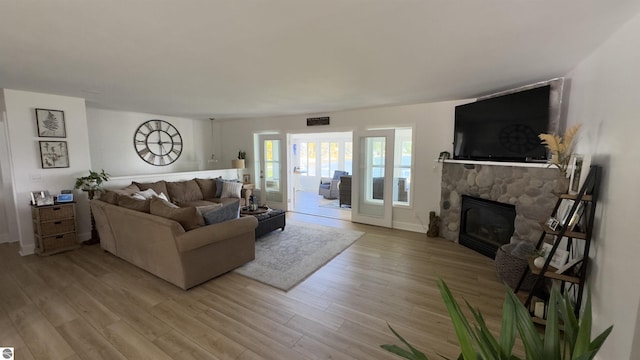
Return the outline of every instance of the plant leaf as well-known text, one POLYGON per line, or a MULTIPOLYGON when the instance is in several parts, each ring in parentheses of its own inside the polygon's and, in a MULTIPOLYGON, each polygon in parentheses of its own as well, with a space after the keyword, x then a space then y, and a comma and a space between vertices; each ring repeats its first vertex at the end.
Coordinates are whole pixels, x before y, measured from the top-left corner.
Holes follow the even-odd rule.
POLYGON ((560 351, 559 335, 558 314, 557 304, 561 297, 558 286, 555 283, 552 288, 549 302, 545 329, 544 342, 544 359, 553 360, 561 360, 560 351))
POLYGON ((592 315, 590 291, 588 291, 585 306, 580 322, 577 335, 576 342, 573 355, 575 357, 584 354, 588 351, 591 340, 592 315))
POLYGON ((409 360, 415 360, 419 359, 415 357, 414 354, 396 345, 389 344, 385 344, 380 347, 394 354, 409 360))
POLYGON ((590 351, 594 352, 593 353, 593 357, 597 353, 611 332, 613 328, 613 325, 612 325, 604 331, 592 341, 589 347, 590 351))
POLYGON ((543 342, 535 327, 528 311, 512 291, 508 291, 506 298, 511 302, 513 307, 515 310, 515 317, 516 327, 521 338, 525 349, 526 359, 544 359, 543 352, 543 342))
MULTIPOLYGON (((387 323, 387 324, 389 328, 396 337, 410 349, 413 356, 413 357, 407 359, 424 360, 428 360, 428 359, 425 354, 415 348, 398 333, 392 328, 390 324, 387 323)), ((400 349, 404 351, 407 351, 402 349, 398 347, 400 349)))
MULTIPOLYGON (((503 303, 502 320, 501 327, 500 342, 500 346, 504 354, 508 358, 512 356, 512 350, 514 346, 515 342, 515 336, 516 328, 514 318, 515 320, 515 309, 512 302, 508 300, 505 295, 505 299, 503 303)), ((505 284, 505 292, 511 292, 510 288, 505 284)))
POLYGON ((473 346, 473 342, 477 343, 477 340, 474 335, 469 324, 447 285, 446 285, 442 279, 438 279, 437 283, 442 297, 444 301, 452 322, 461 348, 461 352, 464 358, 468 360, 476 359, 477 356, 473 346))

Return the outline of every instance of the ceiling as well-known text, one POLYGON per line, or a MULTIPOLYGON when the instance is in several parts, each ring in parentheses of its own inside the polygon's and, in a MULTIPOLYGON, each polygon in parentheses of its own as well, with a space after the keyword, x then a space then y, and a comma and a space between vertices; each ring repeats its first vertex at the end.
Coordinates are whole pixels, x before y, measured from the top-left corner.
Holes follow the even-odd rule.
POLYGON ((93 107, 197 118, 232 118, 292 114, 307 114, 386 105, 418 103, 467 98, 564 75, 624 23, 640 11, 640 0, 314 0, 108 0, 0 0, 0 88, 4 88, 82 97, 93 107))

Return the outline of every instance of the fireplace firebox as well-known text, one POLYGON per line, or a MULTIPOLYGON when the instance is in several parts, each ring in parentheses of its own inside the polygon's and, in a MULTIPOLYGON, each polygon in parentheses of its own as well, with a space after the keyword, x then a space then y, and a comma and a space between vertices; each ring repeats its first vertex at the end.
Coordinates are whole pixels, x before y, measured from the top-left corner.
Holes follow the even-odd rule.
POLYGON ((465 195, 462 195, 461 216, 459 239, 459 243, 480 253, 494 259, 498 249, 501 245, 509 243, 514 231, 514 223, 516 215, 515 206, 490 200, 483 199, 465 195))

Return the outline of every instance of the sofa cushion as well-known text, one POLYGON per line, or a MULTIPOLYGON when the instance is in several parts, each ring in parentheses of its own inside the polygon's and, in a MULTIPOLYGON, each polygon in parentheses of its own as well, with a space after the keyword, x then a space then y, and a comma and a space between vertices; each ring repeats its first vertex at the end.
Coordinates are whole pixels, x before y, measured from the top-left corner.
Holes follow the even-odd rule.
POLYGON ((147 213, 151 212, 150 211, 150 199, 143 200, 135 199, 131 197, 127 196, 119 196, 118 201, 118 205, 126 208, 147 213))
POLYGON ((194 179, 186 181, 166 182, 169 197, 174 204, 180 205, 192 201, 200 200, 204 199, 203 194, 198 184, 194 179))
POLYGON ((221 198, 236 198, 240 199, 241 197, 241 192, 243 185, 242 183, 231 182, 225 181, 224 183, 223 181, 222 191, 220 197, 221 198))
POLYGON ((185 231, 188 231, 204 225, 202 216, 198 212, 195 207, 189 207, 179 208, 169 202, 156 197, 155 197, 150 200, 150 211, 152 215, 156 215, 174 220, 181 224, 185 231))
POLYGON ((217 209, 211 210, 203 214, 204 221, 206 225, 209 225, 231 220, 235 219, 239 217, 239 212, 240 208, 239 204, 239 200, 235 200, 224 205, 217 209))
POLYGON ((203 199, 215 198, 216 196, 216 179, 212 178, 208 179, 204 179, 196 178, 195 180, 199 187, 202 193, 203 197, 203 199))
POLYGON ((172 200, 169 193, 167 189, 166 182, 163 180, 152 183, 143 183, 133 182, 133 184, 137 186, 140 190, 146 190, 150 188, 154 190, 157 194, 163 193, 168 196, 171 202, 172 200))
POLYGON ((99 199, 103 201, 113 205, 117 205, 118 203, 118 199, 120 196, 117 192, 109 190, 108 190, 100 194, 99 199))

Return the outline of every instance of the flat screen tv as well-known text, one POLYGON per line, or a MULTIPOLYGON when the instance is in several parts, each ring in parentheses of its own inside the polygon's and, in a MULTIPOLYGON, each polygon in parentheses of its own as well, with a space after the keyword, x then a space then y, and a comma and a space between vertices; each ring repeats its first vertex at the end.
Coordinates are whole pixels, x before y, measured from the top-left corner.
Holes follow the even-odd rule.
POLYGON ((480 160, 526 162, 544 161, 547 157, 546 148, 541 144, 538 134, 548 132, 550 116, 550 85, 549 85, 480 100, 455 107, 454 147, 453 158, 460 160, 480 160))

